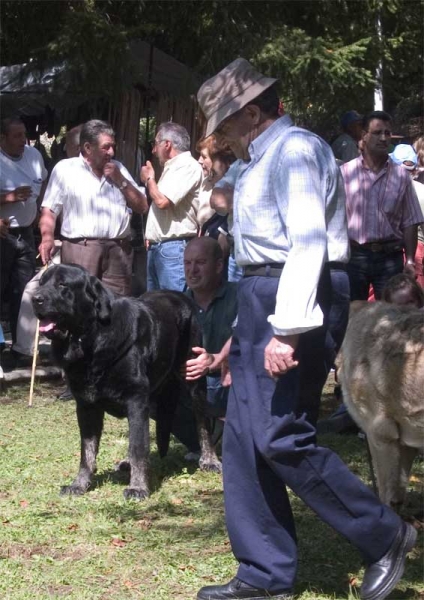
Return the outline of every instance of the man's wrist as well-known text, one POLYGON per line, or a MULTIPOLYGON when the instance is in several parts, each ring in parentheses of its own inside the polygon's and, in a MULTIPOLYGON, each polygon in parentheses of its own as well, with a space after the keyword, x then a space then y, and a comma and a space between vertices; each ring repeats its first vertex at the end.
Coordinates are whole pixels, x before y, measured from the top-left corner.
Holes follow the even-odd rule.
POLYGON ((155 180, 154 176, 148 176, 146 180, 146 186, 150 180, 154 180, 153 181, 155 180))

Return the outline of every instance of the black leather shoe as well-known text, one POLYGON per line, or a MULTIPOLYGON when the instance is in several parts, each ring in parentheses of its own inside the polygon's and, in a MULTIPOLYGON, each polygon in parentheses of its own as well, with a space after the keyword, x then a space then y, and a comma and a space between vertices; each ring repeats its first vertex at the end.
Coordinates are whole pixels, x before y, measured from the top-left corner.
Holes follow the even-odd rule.
POLYGON ((270 592, 264 589, 255 588, 243 582, 237 578, 233 578, 231 581, 224 585, 212 586, 207 586, 200 589, 197 595, 197 600, 225 600, 230 599, 234 600, 241 599, 266 600, 270 598, 274 598, 277 600, 290 600, 294 597, 290 591, 270 592))
POLYGON ((362 600, 382 600, 388 596, 402 576, 404 571, 405 561, 407 553, 411 551, 414 546, 416 541, 417 533, 414 527, 408 523, 404 523, 398 532, 392 545, 386 554, 378 561, 368 566, 365 572, 360 592, 360 596, 362 600))

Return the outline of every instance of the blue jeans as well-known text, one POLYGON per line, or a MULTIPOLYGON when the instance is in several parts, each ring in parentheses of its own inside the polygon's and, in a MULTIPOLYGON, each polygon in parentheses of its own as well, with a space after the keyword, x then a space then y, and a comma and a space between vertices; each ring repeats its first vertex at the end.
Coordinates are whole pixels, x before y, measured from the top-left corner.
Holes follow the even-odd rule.
POLYGON ((243 267, 240 267, 236 262, 234 257, 230 254, 229 258, 228 259, 228 281, 233 282, 237 282, 242 278, 243 274, 243 267))
POLYGON ((147 291, 163 289, 173 290, 182 292, 185 287, 184 264, 183 260, 184 256, 184 251, 187 244, 187 240, 176 240, 162 243, 152 244, 149 248, 147 256, 147 291))
POLYGON ((350 260, 348 264, 348 271, 350 283, 351 295, 351 300, 367 300, 368 298, 370 285, 373 284, 375 299, 381 299, 383 289, 391 277, 395 275, 403 272, 403 251, 397 251, 389 253, 381 252, 373 252, 369 249, 352 247, 350 260))

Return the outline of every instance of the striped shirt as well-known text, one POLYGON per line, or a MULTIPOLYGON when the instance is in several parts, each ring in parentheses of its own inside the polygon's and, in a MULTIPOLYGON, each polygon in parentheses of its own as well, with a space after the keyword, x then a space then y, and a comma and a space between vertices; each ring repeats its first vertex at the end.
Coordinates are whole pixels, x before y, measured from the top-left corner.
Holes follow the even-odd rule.
POLYGON ((423 217, 409 172, 400 165, 396 165, 389 159, 382 170, 376 173, 367 166, 362 157, 359 157, 341 166, 345 186, 349 239, 360 244, 378 241, 396 240, 403 240, 403 230, 408 227, 423 222, 423 217))
MULTIPOLYGON (((79 157, 61 160, 53 169, 42 204, 42 208, 48 208, 57 215, 62 214, 61 234, 68 239, 79 238, 120 239, 130 236, 130 224, 131 210, 127 205, 124 196, 117 186, 103 176, 100 180, 93 172, 81 154, 79 157)), ((120 162, 113 160, 126 180, 136 187, 138 187, 128 171, 120 162)), ((139 188, 143 193, 145 188, 139 188)))
POLYGON ((348 262, 349 254, 343 184, 340 172, 331 149, 322 139, 310 132, 293 126, 291 118, 287 115, 277 120, 249 145, 250 162, 241 169, 235 184, 234 203, 234 232, 236 260, 239 265, 253 265, 267 263, 285 263, 277 294, 275 314, 267 317, 276 335, 287 335, 301 333, 320 326, 323 322, 323 314, 316 300, 317 287, 324 263, 330 261, 348 262))
POLYGON ((154 202, 151 206, 148 215, 145 239, 155 243, 165 240, 196 236, 199 228, 197 218, 199 206, 199 195, 202 178, 202 169, 199 163, 191 156, 190 151, 185 151, 166 161, 163 171, 158 183, 158 190, 170 200, 171 206, 165 209, 158 208, 154 202))

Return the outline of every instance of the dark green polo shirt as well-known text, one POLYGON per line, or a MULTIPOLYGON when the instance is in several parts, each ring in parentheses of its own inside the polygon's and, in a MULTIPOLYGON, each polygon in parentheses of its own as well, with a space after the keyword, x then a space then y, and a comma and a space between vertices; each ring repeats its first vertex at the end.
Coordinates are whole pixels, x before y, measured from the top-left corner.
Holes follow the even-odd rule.
POLYGON ((237 283, 225 282, 218 289, 215 297, 209 305, 206 311, 201 308, 195 303, 192 291, 189 289, 185 292, 193 301, 196 307, 198 317, 202 327, 203 335, 203 347, 210 353, 218 353, 232 334, 232 327, 237 315, 237 283))

